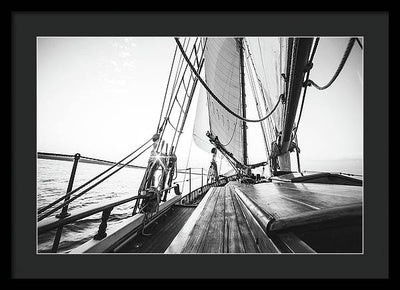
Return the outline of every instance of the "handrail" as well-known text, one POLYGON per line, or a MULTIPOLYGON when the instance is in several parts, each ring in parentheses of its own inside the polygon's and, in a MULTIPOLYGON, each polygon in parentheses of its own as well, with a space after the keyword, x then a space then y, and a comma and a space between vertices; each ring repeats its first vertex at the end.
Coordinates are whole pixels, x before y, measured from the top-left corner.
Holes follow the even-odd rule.
POLYGON ((38 234, 44 233, 65 225, 75 222, 79 220, 95 214, 103 211, 126 203, 135 200, 139 198, 139 196, 131 196, 131 197, 119 199, 112 202, 102 203, 74 210, 69 212, 70 214, 69 216, 61 219, 54 217, 50 217, 38 222, 38 234))
MULTIPOLYGON (((50 215, 59 209, 70 203, 74 200, 78 198, 102 182, 122 169, 138 157, 152 146, 152 144, 146 148, 139 153, 139 154, 132 158, 126 163, 119 168, 114 171, 103 178, 99 181, 94 184, 83 190, 67 201, 46 212, 42 215, 37 218, 40 220, 42 220, 50 215)), ((59 199, 47 206, 47 207, 55 205, 57 203, 65 198, 83 187, 83 186, 80 187, 75 189, 70 192, 69 192, 63 197, 59 199)), ((105 170, 102 174, 106 172, 105 170)), ((110 168, 106 170, 110 170, 110 168)))
MULTIPOLYGON (((146 195, 140 195, 121 198, 115 200, 111 202, 101 203, 91 206, 74 210, 64 217, 49 217, 38 222, 37 230, 39 235, 55 229, 59 229, 68 224, 70 224, 92 215, 102 212, 101 220, 97 234, 94 237, 95 240, 100 240, 107 236, 106 229, 107 231, 107 224, 110 214, 114 207, 127 203, 131 201, 146 198, 149 196, 145 194, 146 195)), ((169 206, 168 208, 174 204, 180 203, 181 204, 190 203, 197 200, 199 197, 204 195, 211 187, 223 185, 224 184, 235 178, 235 176, 230 176, 202 186, 184 195, 181 195, 178 200, 169 206)), ((176 185, 160 190, 160 193, 174 189, 179 191, 179 185, 176 185)), ((53 244, 53 251, 57 253, 58 243, 54 246, 53 244)), ((160 212, 154 217, 155 218, 159 216, 160 212)))
POLYGON ((182 195, 181 203, 190 203, 194 201, 204 194, 204 191, 208 191, 209 188, 217 186, 224 185, 228 182, 234 180, 236 177, 236 175, 231 175, 233 176, 224 177, 218 180, 211 183, 206 184, 194 190, 189 192, 183 196, 182 195))
MULTIPOLYGON (((90 239, 85 243, 71 250, 69 253, 73 254, 90 253, 100 253, 114 251, 112 250, 119 247, 123 244, 130 240, 139 230, 143 229, 144 213, 138 213, 133 216, 129 217, 122 221, 116 227, 110 228, 106 239, 97 239, 94 237, 90 239)), ((149 218, 145 226, 148 226, 161 217, 173 206, 181 199, 181 196, 175 196, 160 205, 159 211, 149 218)))
MULTIPOLYGON (((60 198, 38 210, 39 214, 44 211, 48 209, 62 200, 71 195, 77 191, 81 189, 109 171, 131 156, 138 151, 153 139, 149 138, 151 139, 148 140, 142 145, 122 159, 106 170, 96 176, 80 186, 71 191, 66 193, 64 197, 60 198)), ((124 164, 117 170, 114 173, 126 166, 143 153, 145 151, 142 151, 139 155, 130 160, 128 163, 124 164)))
MULTIPOLYGON (((57 153, 41 152, 37 152, 38 158, 41 159, 50 159, 62 160, 73 161, 74 159, 74 155, 57 153), (61 157, 60 159, 56 159, 56 156, 61 157)), ((114 165, 118 162, 112 161, 99 159, 81 155, 80 158, 80 163, 98 164, 101 165, 114 165)), ((138 169, 146 169, 147 167, 148 166, 140 165, 136 165, 130 164, 126 166, 126 167, 138 169)), ((183 173, 187 171, 189 169, 185 168, 187 169, 177 169, 178 173, 183 173)), ((201 173, 192 173, 192 175, 201 175, 201 173)), ((125 164, 123 163, 119 163, 118 166, 122 166, 125 164)), ((202 169, 200 168, 191 168, 194 169, 202 169)), ((202 175, 206 175, 208 174, 204 174, 202 175)))
MULTIPOLYGON (((115 207, 129 202, 134 200, 146 198, 148 195, 143 195, 139 196, 133 196, 116 199, 111 202, 105 202, 90 206, 74 210, 69 212, 70 215, 64 218, 50 217, 38 222, 38 233, 41 234, 52 230, 65 225, 75 222, 79 220, 95 214, 115 207)), ((176 187, 170 187, 159 191, 162 192, 172 189, 176 187)))

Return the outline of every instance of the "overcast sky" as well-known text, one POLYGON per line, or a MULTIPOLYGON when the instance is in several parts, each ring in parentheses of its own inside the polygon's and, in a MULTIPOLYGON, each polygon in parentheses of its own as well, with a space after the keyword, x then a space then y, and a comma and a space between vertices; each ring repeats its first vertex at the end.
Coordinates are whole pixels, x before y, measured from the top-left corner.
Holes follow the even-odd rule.
MULTIPOLYGON (((70 154, 78 152, 85 156, 115 161, 120 159, 140 145, 155 133, 169 71, 176 43, 172 37, 152 38, 148 37, 134 38, 78 37, 58 38, 37 38, 37 151, 70 154)), ((354 168, 354 160, 358 160, 356 168, 346 170, 359 174, 363 152, 363 84, 362 51, 356 43, 348 61, 337 81, 327 90, 319 91, 312 87, 308 88, 303 114, 298 133, 303 169, 314 170, 322 170, 318 166, 336 171, 347 161, 354 168)), ((323 85, 327 83, 336 70, 348 42, 348 38, 321 38, 310 77, 318 84, 323 85)), ((194 166, 208 168, 211 156, 197 148, 192 141, 191 135, 197 101, 197 93, 178 150, 179 167, 184 167, 191 147, 190 160, 194 166)), ((250 164, 265 160, 264 149, 259 125, 253 123, 249 125, 249 154, 250 164)), ((247 117, 253 119, 257 118, 254 102, 249 99, 247 117)), ((135 164, 143 164, 147 163, 147 154, 135 164)))

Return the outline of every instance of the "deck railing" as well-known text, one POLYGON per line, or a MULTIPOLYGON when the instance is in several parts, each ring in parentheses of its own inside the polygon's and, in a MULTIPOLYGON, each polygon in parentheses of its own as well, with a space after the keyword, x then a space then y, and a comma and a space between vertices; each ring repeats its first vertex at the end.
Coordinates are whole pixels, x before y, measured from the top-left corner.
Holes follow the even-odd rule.
MULTIPOLYGON (((96 240, 100 240, 106 237, 107 226, 108 220, 113 209, 118 206, 128 203, 135 200, 147 198, 147 195, 134 196, 118 199, 105 203, 100 203, 96 205, 75 210, 68 212, 68 205, 73 199, 70 200, 71 193, 75 192, 72 189, 78 163, 81 155, 78 152, 74 157, 74 161, 68 185, 67 192, 64 197, 59 200, 64 202, 60 213, 54 216, 49 216, 45 218, 39 219, 37 227, 38 235, 57 229, 52 246, 52 252, 57 252, 63 229, 64 226, 93 215, 102 212, 101 222, 99 226, 98 231, 93 238, 96 240)), ((211 187, 221 186, 236 178, 236 176, 231 176, 227 177, 222 177, 218 180, 209 184, 203 185, 203 177, 202 180, 202 186, 181 196, 181 198, 176 202, 182 205, 188 205, 200 200, 211 187)), ((174 189, 175 195, 182 195, 179 191, 179 185, 177 184, 160 191, 167 193, 174 189)), ((156 219, 158 215, 157 214, 151 219, 156 219)), ((59 206, 55 208, 61 208, 60 204, 59 206)), ((191 176, 190 175, 189 181, 190 183, 191 176)), ((172 206, 172 203, 168 208, 172 206)))
MULTIPOLYGON (((138 199, 139 197, 133 197, 93 207, 76 212, 68 212, 68 207, 71 202, 83 195, 128 165, 151 147, 151 145, 137 153, 140 149, 144 148, 152 139, 149 139, 135 150, 121 160, 115 163, 109 168, 77 188, 72 189, 75 177, 77 166, 81 155, 78 153, 74 155, 74 161, 70 177, 66 194, 62 197, 39 209, 38 210, 38 233, 40 234, 55 229, 57 229, 52 247, 52 252, 57 252, 62 232, 64 225, 71 223, 83 218, 90 216, 99 212, 103 212, 102 216, 102 220, 95 238, 100 239, 104 238, 106 235, 107 222, 113 208, 118 205, 126 203, 132 200, 138 199), (61 213, 53 217, 50 215, 60 209, 61 209, 61 213), (131 159, 124 163, 129 157, 133 157, 131 159), (110 171, 115 168, 117 168, 113 171, 110 171), (105 176, 100 179, 104 174, 105 176), (72 196, 75 192, 76 194, 72 196)), ((141 198, 146 198, 146 195, 140 197, 141 198)), ((171 188, 165 189, 170 190, 171 188)))
POLYGON ((216 181, 202 186, 192 191, 191 191, 184 196, 182 197, 181 202, 182 205, 192 204, 196 201, 197 201, 206 194, 211 187, 215 187, 222 186, 229 182, 234 180, 237 178, 235 174, 231 176, 227 177, 221 177, 216 181))
MULTIPOLYGON (((108 220, 113 209, 118 206, 125 204, 138 199, 143 199, 147 197, 145 194, 140 196, 133 196, 125 198, 116 199, 110 202, 105 203, 101 203, 72 211, 67 214, 61 215, 57 215, 53 217, 49 217, 43 220, 39 221, 37 227, 39 235, 48 232, 52 230, 57 229, 52 248, 52 252, 57 252, 60 239, 62 231, 64 226, 93 215, 102 212, 101 222, 99 226, 98 231, 93 238, 96 240, 100 240, 106 237, 107 233, 106 234, 108 220)), ((173 186, 162 190, 161 192, 172 190, 177 188, 177 186, 173 186)))

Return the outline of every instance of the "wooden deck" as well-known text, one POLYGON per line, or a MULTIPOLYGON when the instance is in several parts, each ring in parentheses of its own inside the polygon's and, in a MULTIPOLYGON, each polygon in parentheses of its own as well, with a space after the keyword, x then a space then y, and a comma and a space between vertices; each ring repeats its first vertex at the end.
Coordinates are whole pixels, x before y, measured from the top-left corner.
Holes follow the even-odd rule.
POLYGON ((254 219, 250 218, 251 214, 237 195, 236 195, 233 186, 228 186, 214 188, 210 189, 188 221, 168 248, 165 253, 248 253, 271 252, 279 252, 273 244, 266 235, 260 226, 256 223, 254 219))
POLYGON ((146 227, 145 232, 151 234, 151 236, 144 236, 139 233, 131 240, 118 250, 119 253, 163 253, 183 226, 195 209, 194 207, 190 207, 175 205, 169 211, 157 220, 157 221, 146 227))
MULTIPOLYGON (((307 244, 302 241, 294 231, 281 231, 294 226, 310 223, 319 223, 342 218, 355 217, 361 220, 362 198, 362 187, 345 185, 308 183, 270 182, 251 185, 247 185, 236 182, 230 182, 225 187, 211 188, 199 205, 164 253, 274 253, 281 252, 283 246, 290 252, 315 252, 307 244), (269 234, 270 229, 277 230, 277 234, 269 234), (275 237, 281 241, 276 242, 275 237)), ((361 233, 361 226, 356 225, 357 233, 361 233)), ((332 249, 320 247, 326 252, 332 249)), ((358 236, 354 239, 359 243, 360 240, 358 236)), ((321 242, 326 238, 320 237, 321 242)))

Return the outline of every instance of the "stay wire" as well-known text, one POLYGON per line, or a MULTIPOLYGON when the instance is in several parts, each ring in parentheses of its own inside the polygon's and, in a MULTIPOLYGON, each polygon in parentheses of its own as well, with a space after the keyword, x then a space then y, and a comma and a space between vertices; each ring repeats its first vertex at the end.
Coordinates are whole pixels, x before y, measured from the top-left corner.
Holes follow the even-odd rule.
POLYGON ((153 139, 151 138, 135 150, 109 168, 91 179, 85 183, 75 189, 71 191, 66 193, 65 195, 44 207, 38 210, 38 214, 42 213, 43 212, 61 201, 67 197, 71 196, 71 195, 84 187, 100 177, 112 169, 120 164, 125 160, 131 156, 142 148, 149 142, 153 139))
MULTIPOLYGON (((89 187, 63 203, 57 206, 51 210, 38 217, 38 221, 39 221, 47 217, 59 209, 60 209, 67 205, 90 190, 122 169, 141 155, 151 147, 154 145, 152 144, 148 146, 137 155, 117 169, 113 172, 103 178, 99 181, 89 187)), ((66 195, 65 195, 59 200, 65 199, 66 195)), ((72 191, 68 194, 70 195, 74 192, 72 191)), ((78 188, 74 191, 77 192, 78 188)), ((104 174, 105 172, 101 173, 104 174)), ((114 167, 117 165, 113 166, 114 167)))
POLYGON ((164 96, 162 105, 159 119, 157 127, 157 133, 159 133, 161 120, 164 109, 166 99, 170 82, 170 80, 172 73, 175 62, 176 55, 177 49, 177 47, 175 47, 174 55, 173 58, 170 71, 164 96))
MULTIPOLYGON (((182 70, 185 61, 182 60, 182 62, 179 61, 174 83, 173 88, 171 92, 171 96, 169 102, 164 119, 164 121, 161 127, 164 128, 167 124, 171 115, 174 105, 177 100, 178 94, 183 81, 184 76, 188 67, 188 64, 186 64, 185 68, 182 75, 181 79, 178 85, 178 80, 182 70)), ((164 134, 164 130, 162 130, 160 138, 161 140, 164 134)), ((191 40, 188 40, 186 50, 189 46, 191 40)), ((192 56, 193 50, 192 51, 190 57, 192 56)), ((185 37, 185 41, 186 43, 186 39, 185 37)), ((181 57, 179 58, 182 58, 182 54, 181 57)), ((179 125, 178 123, 177 126, 179 125)))
POLYGON ((198 79, 209 93, 224 109, 237 118, 244 121, 249 122, 259 122, 263 121, 272 115, 272 114, 276 109, 281 102, 282 96, 279 97, 277 102, 271 112, 262 118, 257 120, 244 118, 234 112, 221 101, 212 91, 201 77, 197 72, 192 64, 188 58, 183 48, 180 43, 178 38, 175 38, 175 39, 180 50, 187 63, 198 79))
MULTIPOLYGON (((305 83, 306 85, 309 79, 311 69, 313 65, 313 61, 319 42, 320 38, 318 37, 317 37, 314 43, 313 49, 308 62, 308 67, 305 83)), ((295 130, 294 136, 297 136, 297 132, 302 114, 305 100, 307 89, 308 86, 305 86, 303 91, 302 102, 300 108, 298 119, 295 130)))

